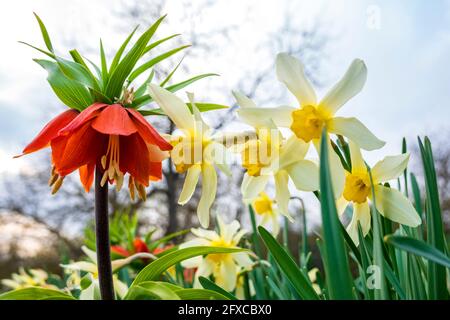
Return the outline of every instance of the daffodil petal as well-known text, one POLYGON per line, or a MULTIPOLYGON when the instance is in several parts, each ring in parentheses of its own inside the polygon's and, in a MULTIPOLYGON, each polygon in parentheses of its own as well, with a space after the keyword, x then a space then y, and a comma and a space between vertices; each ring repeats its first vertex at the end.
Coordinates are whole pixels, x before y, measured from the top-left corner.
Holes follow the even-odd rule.
POLYGON ((370 151, 375 150, 382 148, 385 144, 385 142, 379 139, 357 119, 353 117, 349 118, 340 117, 336 117, 331 119, 327 123, 327 127, 330 132, 344 136, 358 144, 362 149, 370 151))
POLYGON ((304 70, 303 64, 297 59, 293 57, 286 53, 281 53, 277 55, 276 62, 276 70, 277 76, 279 81, 285 84, 290 92, 296 97, 300 105, 304 106, 307 105, 316 105, 316 95, 314 90, 312 86, 306 76, 304 70))
POLYGON ((289 177, 288 173, 283 170, 276 173, 274 177, 275 179, 275 187, 276 193, 275 197, 277 204, 280 213, 292 220, 292 217, 289 215, 288 206, 290 198, 290 192, 288 187, 289 177))
POLYGON ((303 141, 303 140, 299 139, 294 135, 292 135, 281 148, 280 153, 279 168, 282 169, 287 166, 299 160, 304 158, 309 150, 310 144, 303 141))
POLYGON ((382 160, 376 163, 372 170, 372 177, 375 182, 384 182, 395 179, 401 175, 407 167, 409 159, 409 153, 404 153, 406 154, 402 154, 395 156, 387 156, 382 160))
POLYGON ((270 175, 251 176, 245 173, 244 178, 241 186, 241 190, 242 194, 244 200, 250 200, 256 198, 259 194, 261 192, 264 190, 270 178, 270 175))
POLYGON ((358 227, 358 221, 361 226, 364 237, 368 233, 370 229, 371 221, 370 208, 368 202, 360 203, 353 203, 353 214, 352 219, 348 227, 347 226, 347 231, 350 236, 355 244, 355 245, 359 246, 358 227))
POLYGON ((350 99, 361 91, 365 83, 367 76, 367 69, 364 62, 359 59, 355 59, 352 63, 347 71, 340 81, 335 84, 335 85, 322 100, 319 104, 319 108, 331 115, 333 115, 350 99))
POLYGON ((292 122, 292 118, 291 113, 297 109, 292 107, 286 106, 279 106, 281 107, 267 108, 240 108, 237 112, 240 119, 247 124, 256 128, 262 127, 266 127, 268 119, 272 119, 275 124, 280 127, 289 127, 292 122))
POLYGON ((157 85, 153 84, 148 84, 148 91, 150 95, 156 102, 159 106, 169 117, 175 124, 178 128, 183 129, 190 131, 195 128, 194 118, 186 104, 182 100, 172 93, 165 89, 157 85))
POLYGON ((238 105, 242 108, 257 108, 257 105, 249 98, 245 95, 239 92, 235 91, 232 92, 236 100, 238 105))
MULTIPOLYGON (((221 237, 216 233, 218 232, 211 230, 207 230, 199 228, 192 228, 191 231, 194 235, 200 238, 204 238, 208 240, 213 241, 217 240, 221 237)), ((208 244, 203 244, 206 245, 208 244)))
POLYGON ((300 160, 286 167, 286 170, 294 183, 297 189, 303 191, 314 191, 318 190, 319 186, 319 169, 316 163, 309 160, 300 160))
POLYGON ((246 231, 248 230, 242 229, 240 231, 235 234, 232 241, 237 245, 241 239, 243 235, 244 235, 248 232, 246 231))
POLYGON ((415 209, 411 203, 402 193, 395 189, 390 188, 379 185, 374 186, 375 196, 376 205, 379 212, 385 217, 395 222, 411 227, 415 227, 421 224, 421 220, 418 214, 415 209))
POLYGON ((200 259, 202 260, 195 274, 194 284, 194 288, 203 288, 200 283, 199 280, 199 276, 208 277, 213 273, 214 267, 214 263, 212 263, 209 259, 205 258, 206 259, 200 259))
POLYGON ((342 195, 336 202, 336 207, 338 215, 342 215, 345 211, 349 203, 348 199, 347 201, 342 195))
MULTIPOLYGON (((327 138, 328 149, 329 155, 329 164, 331 176, 332 183, 335 199, 339 199, 343 193, 345 182, 345 170, 338 155, 336 153, 332 147, 328 136, 327 138)), ((320 140, 314 138, 313 143, 320 157, 320 140)))
POLYGON ((197 212, 198 217, 200 223, 202 227, 207 228, 209 224, 210 210, 215 198, 217 189, 217 175, 214 166, 210 164, 204 163, 202 165, 202 192, 200 200, 198 205, 197 212))
POLYGON ((236 265, 233 259, 231 257, 227 259, 224 259, 220 265, 219 273, 220 275, 216 280, 218 285, 224 288, 225 290, 230 291, 234 290, 235 288, 237 277, 237 270, 236 265))
POLYGON ((250 268, 253 264, 253 263, 248 254, 249 253, 243 252, 240 252, 236 253, 232 253, 232 256, 234 260, 235 260, 239 267, 241 267, 245 269, 250 268))
POLYGON ((349 147, 350 151, 352 168, 352 172, 367 172, 367 168, 361 152, 360 148, 356 143, 351 140, 349 142, 349 147))
POLYGON ((190 200, 192 196, 195 191, 199 178, 201 171, 201 165, 194 165, 188 169, 184 183, 178 202, 181 206, 185 204, 190 200))

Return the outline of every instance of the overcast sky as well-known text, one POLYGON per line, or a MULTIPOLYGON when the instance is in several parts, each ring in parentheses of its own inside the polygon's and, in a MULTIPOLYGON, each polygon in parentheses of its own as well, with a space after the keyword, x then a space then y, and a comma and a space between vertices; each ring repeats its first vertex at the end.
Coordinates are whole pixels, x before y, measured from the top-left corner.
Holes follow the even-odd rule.
MULTIPOLYGON (((386 147, 370 154, 369 160, 398 151, 402 135, 412 138, 419 134, 447 129, 450 117, 449 98, 450 70, 448 60, 450 53, 450 1, 387 1, 359 1, 343 0, 338 1, 299 1, 298 12, 293 13, 297 20, 307 22, 318 17, 331 28, 332 38, 322 73, 327 87, 319 91, 323 94, 345 71, 351 60, 357 57, 365 60, 369 70, 367 83, 361 94, 340 110, 340 115, 357 117, 363 122, 378 136, 388 142, 386 147)), ((45 80, 46 73, 30 59, 40 56, 31 49, 17 43, 18 39, 42 46, 40 34, 32 13, 36 11, 45 21, 56 47, 64 49, 63 45, 72 42, 81 43, 88 48, 96 48, 100 36, 104 39, 107 46, 118 46, 124 34, 133 28, 118 30, 118 15, 111 15, 111 6, 116 12, 120 12, 121 1, 90 1, 86 0, 70 1, 21 1, 4 3, 0 15, 1 40, 0 61, 0 163, 3 170, 14 170, 27 160, 11 160, 57 110, 58 102, 45 80)), ((194 73, 217 72, 222 76, 213 80, 223 89, 219 103, 230 103, 235 78, 244 71, 241 66, 248 63, 255 67, 274 63, 265 57, 260 60, 254 50, 258 41, 282 23, 285 11, 279 1, 256 1, 249 1, 224 1, 220 1, 197 19, 197 26, 205 30, 239 24, 236 38, 232 44, 218 37, 218 44, 225 48, 213 57, 205 57, 204 63, 193 65, 194 73)), ((163 26, 162 30, 182 32, 190 22, 176 18, 182 16, 176 1, 170 1, 165 10, 171 19, 169 26, 163 26)), ((191 89, 197 91, 200 98, 205 85, 199 84, 191 89)), ((276 80, 273 72, 274 87, 281 88, 275 85, 276 80)))

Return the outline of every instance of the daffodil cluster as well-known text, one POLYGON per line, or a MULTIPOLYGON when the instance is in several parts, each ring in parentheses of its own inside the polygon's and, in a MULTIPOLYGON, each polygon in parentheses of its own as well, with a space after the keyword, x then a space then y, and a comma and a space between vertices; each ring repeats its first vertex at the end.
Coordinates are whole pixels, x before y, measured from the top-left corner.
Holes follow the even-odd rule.
MULTIPOLYGON (((376 203, 376 209, 387 218, 395 222, 414 227, 420 224, 421 220, 408 199, 400 192, 383 184, 396 178, 405 170, 409 158, 408 154, 387 157, 375 165, 371 171, 362 158, 360 149, 370 151, 382 148, 386 144, 374 135, 364 124, 354 117, 343 117, 336 115, 344 104, 360 92, 364 86, 367 76, 367 69, 363 60, 355 59, 344 75, 322 99, 318 99, 315 90, 305 74, 301 61, 285 53, 279 53, 276 59, 276 73, 278 78, 297 99, 296 106, 261 107, 239 92, 233 93, 240 108, 237 112, 240 120, 254 128, 251 133, 242 133, 234 136, 231 145, 221 139, 228 134, 211 133, 211 129, 204 121, 193 100, 193 94, 187 94, 191 103, 187 104, 172 93, 156 85, 148 85, 149 94, 180 130, 168 138, 172 145, 171 157, 177 172, 186 174, 185 182, 179 200, 182 205, 190 201, 201 175, 202 181, 202 192, 197 211, 201 226, 208 227, 210 212, 217 190, 217 168, 229 174, 229 170, 224 155, 229 149, 240 154, 242 168, 245 172, 241 187, 242 196, 245 203, 253 205, 256 213, 262 217, 262 225, 271 222, 273 233, 277 234, 279 229, 278 220, 280 214, 292 220, 289 210, 289 202, 291 197, 290 180, 298 191, 319 191, 318 160, 308 159, 311 143, 319 157, 321 133, 326 130, 332 184, 339 214, 351 203, 353 208, 351 221, 347 229, 354 242, 358 245, 357 228, 360 223, 364 234, 368 234, 371 219, 369 201, 376 203), (334 137, 349 147, 352 165, 345 167, 335 147, 334 137), (270 183, 275 185, 274 200, 266 192, 270 183)), ((234 288, 238 268, 230 257, 225 264, 210 258, 201 263, 197 260, 198 274, 207 275, 212 273, 228 289, 234 288)), ((230 246, 237 245, 228 233, 224 241, 220 235, 212 231, 194 229, 193 233, 205 242, 230 246)), ((228 230, 221 221, 221 232, 228 230)), ((232 229, 238 229, 235 223, 232 229)))

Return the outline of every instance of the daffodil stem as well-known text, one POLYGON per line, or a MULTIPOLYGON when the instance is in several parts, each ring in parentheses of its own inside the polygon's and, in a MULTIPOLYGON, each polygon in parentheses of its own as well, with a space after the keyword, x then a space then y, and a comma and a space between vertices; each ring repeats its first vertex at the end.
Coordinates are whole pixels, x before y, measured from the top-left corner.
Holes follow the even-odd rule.
POLYGON ((110 251, 108 205, 108 186, 106 183, 103 187, 101 184, 103 173, 99 166, 96 166, 95 181, 95 219, 96 241, 98 276, 101 296, 102 300, 114 300, 114 293, 111 262, 110 251))

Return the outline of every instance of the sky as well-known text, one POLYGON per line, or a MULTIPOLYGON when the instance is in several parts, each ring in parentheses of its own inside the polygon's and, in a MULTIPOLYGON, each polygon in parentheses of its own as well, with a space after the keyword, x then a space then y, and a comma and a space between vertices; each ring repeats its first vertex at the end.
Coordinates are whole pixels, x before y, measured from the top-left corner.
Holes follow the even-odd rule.
MULTIPOLYGON (((388 143, 383 149, 366 154, 370 163, 389 153, 398 153, 401 139, 404 135, 413 141, 418 134, 442 132, 448 129, 450 92, 450 69, 447 61, 450 54, 450 1, 387 0, 358 1, 354 0, 324 1, 295 1, 299 11, 293 13, 294 18, 306 23, 314 19, 319 19, 329 27, 331 41, 321 73, 326 85, 318 91, 322 95, 341 76, 354 58, 361 58, 366 62, 368 69, 368 80, 362 92, 339 111, 339 115, 357 117, 379 137, 388 143)), ((59 102, 45 81, 46 73, 31 60, 39 55, 31 49, 19 44, 18 40, 43 45, 32 11, 36 11, 43 19, 57 47, 63 49, 71 43, 82 43, 87 48, 95 48, 101 36, 109 46, 117 45, 124 34, 133 28, 118 27, 122 1, 97 1, 77 0, 71 1, 43 0, 39 1, 23 0, 8 3, 0 13, 0 21, 2 49, 0 53, 0 171, 14 171, 27 165, 27 159, 11 160, 58 110, 59 102)), ((234 33, 233 42, 222 38, 213 38, 223 49, 199 62, 193 60, 191 69, 195 69, 195 73, 218 72, 222 77, 213 80, 223 91, 217 96, 220 103, 231 103, 236 78, 246 72, 245 66, 251 65, 253 69, 273 64, 274 57, 259 57, 254 51, 259 41, 283 22, 285 2, 271 1, 220 1, 207 9, 200 16, 188 21, 181 19, 183 15, 177 1, 169 1, 164 10, 171 18, 170 26, 163 26, 163 31, 176 31, 182 33, 193 20, 201 30, 212 30, 232 24, 239 27, 234 33)), ((209 88, 206 82, 192 87, 202 96, 201 91, 209 88)), ((286 90, 279 86, 273 71, 274 89, 286 90)), ((293 98, 287 98, 294 105, 293 98)))

